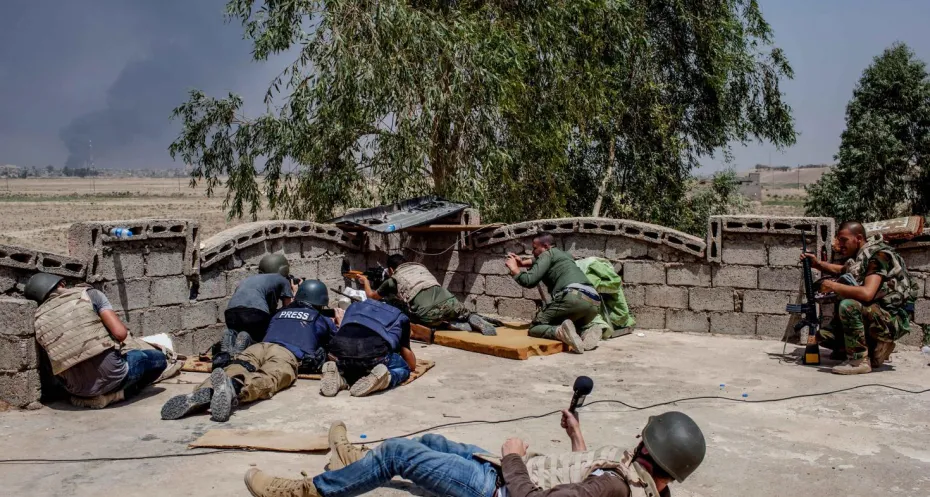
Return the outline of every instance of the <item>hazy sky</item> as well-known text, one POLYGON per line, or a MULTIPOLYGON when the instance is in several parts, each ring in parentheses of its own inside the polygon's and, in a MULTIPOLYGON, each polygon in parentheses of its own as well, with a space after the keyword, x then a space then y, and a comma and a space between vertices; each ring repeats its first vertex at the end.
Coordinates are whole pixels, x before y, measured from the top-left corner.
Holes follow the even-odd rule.
MULTIPOLYGON (((214 96, 233 91, 243 94, 250 108, 260 108, 261 93, 285 61, 260 66, 250 61, 248 44, 242 40, 238 24, 224 24, 222 16, 223 0, 4 0, 0 24, 0 164, 45 165, 79 164, 86 159, 88 138, 93 137, 97 167, 176 167, 165 151, 178 128, 167 121, 171 108, 184 100, 187 89, 198 86, 214 96)), ((844 126, 844 109, 857 79, 874 56, 895 41, 907 42, 920 57, 930 61, 930 0, 760 0, 765 15, 775 30, 776 44, 784 49, 796 73, 794 80, 782 84, 800 132, 797 145, 783 152, 761 143, 734 147, 736 169, 769 162, 788 165, 831 162, 844 126)), ((707 159, 701 173, 725 167, 720 159, 707 159)))

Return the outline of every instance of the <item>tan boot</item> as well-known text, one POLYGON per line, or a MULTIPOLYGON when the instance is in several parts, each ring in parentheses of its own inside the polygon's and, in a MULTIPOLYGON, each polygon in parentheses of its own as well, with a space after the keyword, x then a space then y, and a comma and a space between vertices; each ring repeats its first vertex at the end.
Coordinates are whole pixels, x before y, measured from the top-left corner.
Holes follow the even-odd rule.
POLYGON ((889 360, 891 354, 895 348, 895 342, 887 342, 878 340, 874 350, 872 353, 870 363, 872 368, 876 368, 882 366, 885 362, 889 360))
POLYGON ((351 444, 347 437, 347 432, 345 424, 341 421, 337 421, 331 425, 329 432, 329 446, 331 450, 329 468, 330 471, 341 469, 363 458, 370 450, 366 447, 357 447, 351 444))
POLYGON ((320 391, 321 395, 328 397, 333 397, 337 395, 339 391, 349 388, 346 382, 340 373, 337 366, 336 362, 330 361, 323 364, 321 369, 322 375, 320 391))
POLYGON ((384 364, 377 364, 369 374, 361 378, 353 384, 350 390, 350 394, 355 397, 363 397, 388 388, 390 384, 390 372, 384 364))
POLYGON ((321 497, 312 482, 309 478, 297 479, 289 479, 272 476, 256 468, 251 468, 246 473, 244 479, 245 484, 250 493, 255 497, 321 497))
POLYGON ((580 335, 583 343, 583 347, 585 351, 588 351, 596 349, 604 331, 600 326, 589 326, 584 329, 580 335))
POLYGON ((832 372, 836 374, 850 375, 870 373, 872 369, 869 362, 869 357, 858 359, 850 359, 832 368, 832 372))
POLYGON ((556 338, 569 346, 570 350, 581 355, 585 350, 583 341, 576 331, 574 323, 570 320, 566 320, 556 329, 556 338))
POLYGON ((95 409, 102 409, 111 404, 121 401, 125 399, 124 391, 122 389, 117 391, 88 398, 83 397, 71 396, 70 400, 73 406, 95 409))

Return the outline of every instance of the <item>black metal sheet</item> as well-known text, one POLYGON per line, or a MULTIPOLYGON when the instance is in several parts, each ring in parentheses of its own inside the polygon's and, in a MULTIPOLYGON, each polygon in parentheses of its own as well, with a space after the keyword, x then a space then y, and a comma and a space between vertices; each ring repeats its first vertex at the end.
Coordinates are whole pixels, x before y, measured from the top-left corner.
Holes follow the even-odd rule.
POLYGON ((343 228, 361 228, 383 233, 390 233, 428 224, 440 219, 460 213, 471 205, 449 201, 437 196, 424 196, 410 199, 395 203, 362 210, 327 221, 343 228))

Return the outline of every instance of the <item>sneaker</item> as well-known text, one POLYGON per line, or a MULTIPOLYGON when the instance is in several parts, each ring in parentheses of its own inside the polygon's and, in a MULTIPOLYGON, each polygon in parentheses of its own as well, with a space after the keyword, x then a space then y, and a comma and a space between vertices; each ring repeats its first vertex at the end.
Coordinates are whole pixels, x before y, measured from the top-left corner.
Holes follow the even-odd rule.
POLYGON ((390 384, 391 377, 388 368, 383 364, 379 364, 372 369, 370 373, 357 381, 352 386, 350 390, 350 394, 355 397, 363 397, 388 388, 390 384))
POLYGON ((836 374, 850 375, 870 373, 872 369, 869 363, 868 357, 858 359, 850 359, 832 368, 832 372, 836 374))
POLYGON ((161 418, 164 420, 176 420, 199 411, 205 410, 211 403, 213 392, 212 388, 201 388, 189 394, 175 396, 169 399, 163 406, 161 412, 161 418))
POLYGON ((347 389, 348 385, 338 369, 337 364, 333 361, 329 361, 324 363, 321 369, 322 375, 320 391, 321 395, 328 397, 334 397, 341 391, 347 389))
POLYGON ((357 447, 350 443, 347 437, 347 432, 345 424, 341 421, 337 421, 331 425, 328 438, 331 452, 329 466, 328 470, 332 471, 341 469, 363 458, 370 450, 366 447, 357 447))
POLYGON ((72 404, 77 407, 81 407, 93 409, 102 409, 111 404, 121 401, 125 399, 124 391, 121 389, 113 392, 88 398, 85 397, 71 396, 70 400, 72 404))
POLYGON ((229 353, 234 356, 242 352, 254 343, 251 337, 248 333, 243 331, 237 334, 233 346, 233 350, 229 353))
POLYGON ((448 328, 452 331, 472 332, 472 328, 470 324, 466 322, 456 321, 450 321, 448 324, 448 328))
POLYGON ((569 346, 570 350, 580 354, 584 352, 584 344, 581 338, 577 333, 574 323, 570 320, 566 320, 556 329, 556 338, 569 346))
POLYGON ((238 404, 238 400, 232 380, 222 369, 214 369, 210 376, 213 394, 210 402, 211 420, 218 422, 226 422, 231 416, 234 407, 238 404))
POLYGON ((277 477, 273 477, 262 471, 256 468, 251 468, 246 473, 244 479, 245 485, 253 497, 321 497, 312 482, 309 478, 297 479, 289 479, 277 477))
POLYGON ((888 362, 891 355, 895 348, 895 342, 887 342, 878 340, 875 346, 875 348, 871 356, 870 363, 871 367, 876 368, 881 366, 886 362, 888 362))
POLYGON ((599 342, 604 331, 600 326, 591 326, 582 331, 580 336, 582 340, 584 350, 589 351, 597 348, 599 342))
POLYGON ((469 315, 468 319, 468 323, 474 331, 479 332, 483 335, 488 336, 496 336, 497 334, 495 326, 484 319, 479 315, 474 313, 469 315))

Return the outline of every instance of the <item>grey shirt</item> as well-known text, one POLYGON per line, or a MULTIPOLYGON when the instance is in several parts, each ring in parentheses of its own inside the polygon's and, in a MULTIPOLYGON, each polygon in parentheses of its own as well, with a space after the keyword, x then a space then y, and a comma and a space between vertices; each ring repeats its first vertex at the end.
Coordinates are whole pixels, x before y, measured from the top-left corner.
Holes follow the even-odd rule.
POLYGON ((250 276, 240 282, 228 304, 228 309, 245 307, 260 310, 273 314, 277 309, 278 301, 283 298, 293 298, 290 281, 286 277, 276 274, 261 274, 250 276))
MULTIPOLYGON (((67 391, 73 395, 83 397, 93 397, 117 390, 128 373, 128 365, 117 349, 110 349, 96 356, 81 362, 64 371, 58 375, 67 391)), ((87 294, 98 315, 105 310, 113 310, 112 306, 105 294, 95 289, 88 289, 87 294)))

